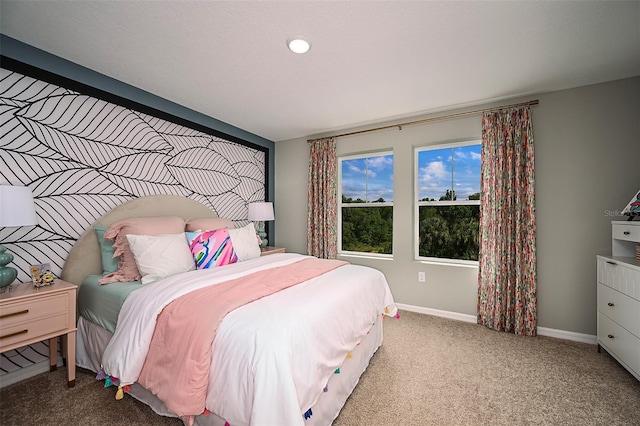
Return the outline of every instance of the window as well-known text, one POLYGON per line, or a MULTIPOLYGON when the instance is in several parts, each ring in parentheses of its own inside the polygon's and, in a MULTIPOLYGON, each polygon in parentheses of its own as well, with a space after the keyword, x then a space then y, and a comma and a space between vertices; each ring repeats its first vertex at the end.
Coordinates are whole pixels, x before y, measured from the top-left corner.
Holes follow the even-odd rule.
POLYGON ((389 152, 364 155, 344 157, 339 158, 339 194, 338 225, 339 229, 338 238, 338 251, 343 252, 371 253, 382 255, 392 255, 393 197, 393 154, 389 152))
POLYGON ((416 258, 431 258, 458 263, 473 263, 478 261, 479 247, 480 181, 481 159, 481 146, 479 140, 434 148, 415 148, 416 168, 416 258))

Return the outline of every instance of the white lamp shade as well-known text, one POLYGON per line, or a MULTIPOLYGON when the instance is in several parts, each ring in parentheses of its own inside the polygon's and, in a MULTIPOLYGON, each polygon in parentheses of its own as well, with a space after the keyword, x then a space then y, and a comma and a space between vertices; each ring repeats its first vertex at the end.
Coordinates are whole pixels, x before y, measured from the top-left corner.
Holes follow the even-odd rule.
POLYGON ((269 221, 274 220, 274 216, 273 203, 269 202, 257 202, 249 204, 248 209, 248 220, 253 221, 269 221))
POLYGON ((30 226, 37 225, 38 219, 35 210, 35 206, 31 189, 27 187, 8 185, 0 185, 0 227, 9 227, 30 226))

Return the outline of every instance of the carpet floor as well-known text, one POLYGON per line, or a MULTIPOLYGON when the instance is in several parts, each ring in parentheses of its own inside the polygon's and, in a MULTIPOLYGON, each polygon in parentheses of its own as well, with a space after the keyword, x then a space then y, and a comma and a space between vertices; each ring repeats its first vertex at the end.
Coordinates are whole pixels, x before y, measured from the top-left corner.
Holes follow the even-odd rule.
MULTIPOLYGON (((333 425, 338 426, 392 425, 396 426, 455 425, 640 425, 640 383, 604 351, 598 353, 596 346, 546 337, 530 338, 495 332, 478 325, 410 312, 401 312, 401 320, 387 319, 384 324, 384 341, 333 425)), ((0 389, 0 424, 5 425, 182 425, 180 419, 159 417, 146 406, 129 396, 115 402, 112 389, 106 390, 92 372, 78 369, 75 388, 66 388, 65 368, 52 373, 45 373, 0 389)))

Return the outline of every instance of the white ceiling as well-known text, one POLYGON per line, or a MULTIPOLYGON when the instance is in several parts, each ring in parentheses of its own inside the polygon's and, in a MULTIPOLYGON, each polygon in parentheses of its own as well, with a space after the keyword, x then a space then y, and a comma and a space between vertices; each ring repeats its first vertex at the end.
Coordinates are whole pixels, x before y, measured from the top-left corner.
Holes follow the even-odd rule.
POLYGON ((77 1, 0 1, 1 33, 273 141, 287 140, 382 121, 513 97, 563 89, 640 75, 640 2, 594 1, 484 1, 480 2, 428 1, 77 1), (302 56, 288 51, 285 40, 294 35, 303 35, 313 42, 311 50, 302 56))

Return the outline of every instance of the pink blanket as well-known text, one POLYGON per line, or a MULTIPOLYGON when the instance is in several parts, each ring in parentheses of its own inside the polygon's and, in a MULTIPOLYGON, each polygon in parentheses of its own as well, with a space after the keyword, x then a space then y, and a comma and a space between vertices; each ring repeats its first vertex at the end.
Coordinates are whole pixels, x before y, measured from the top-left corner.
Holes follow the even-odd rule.
POLYGON ((346 264, 348 262, 313 258, 299 261, 289 265, 270 269, 188 293, 167 305, 158 317, 147 357, 139 377, 137 381, 155 394, 164 402, 169 410, 186 419, 204 412, 211 359, 211 350, 218 326, 226 314, 243 305, 281 290, 303 282, 346 264))

